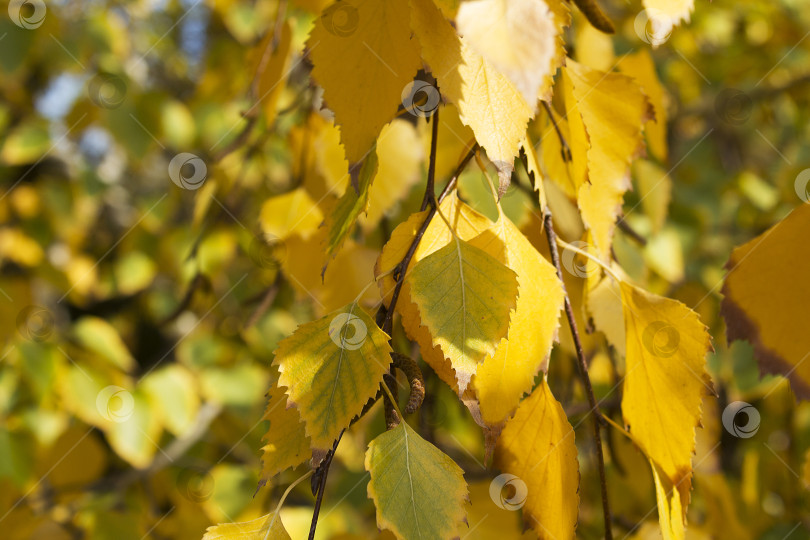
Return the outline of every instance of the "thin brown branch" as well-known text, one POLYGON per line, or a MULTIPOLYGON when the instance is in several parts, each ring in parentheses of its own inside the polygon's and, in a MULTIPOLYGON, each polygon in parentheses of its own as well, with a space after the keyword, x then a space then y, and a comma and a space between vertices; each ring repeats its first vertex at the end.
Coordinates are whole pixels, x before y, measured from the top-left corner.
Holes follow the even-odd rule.
POLYGON ((637 243, 643 247, 647 245, 647 239, 630 226, 622 217, 617 221, 617 225, 620 230, 637 243))
POLYGON ((557 123, 550 105, 545 101, 541 101, 548 116, 555 130, 561 146, 561 155, 564 162, 572 161, 572 155, 570 147, 567 141, 561 131, 557 123))
POLYGON ((312 477, 312 481, 313 491, 316 498, 315 503, 308 540, 314 540, 317 523, 321 506, 324 495, 326 482, 331 463, 339 443, 345 430, 343 430, 335 441, 332 449, 328 451, 324 459, 318 466, 315 473, 312 477))
POLYGON ((593 415, 593 429, 601 489, 606 540, 612 540, 612 531, 611 527, 612 521, 608 497, 604 458, 600 429, 606 423, 598 407, 588 372, 588 367, 576 322, 572 305, 564 283, 561 264, 556 242, 557 238, 553 227, 551 211, 547 208, 544 214, 544 226, 549 246, 551 257, 553 262, 564 293, 564 300, 565 310, 575 347, 579 372, 589 401, 590 411, 593 415))
POLYGON ((419 211, 423 211, 433 202, 435 195, 435 168, 437 151, 437 147, 439 120, 439 110, 437 107, 430 120, 432 124, 432 128, 431 145, 429 159, 429 164, 425 194, 419 211))

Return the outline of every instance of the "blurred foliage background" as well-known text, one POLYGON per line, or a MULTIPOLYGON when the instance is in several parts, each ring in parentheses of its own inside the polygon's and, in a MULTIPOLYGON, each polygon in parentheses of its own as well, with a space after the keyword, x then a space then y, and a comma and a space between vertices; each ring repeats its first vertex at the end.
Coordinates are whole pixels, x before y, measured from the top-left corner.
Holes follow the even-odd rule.
MULTIPOLYGON (((424 119, 394 122, 405 154, 395 187, 371 196, 377 208, 320 280, 323 257, 318 230, 283 236, 279 231, 298 220, 302 180, 337 185, 346 168, 335 129, 311 79, 303 45, 313 19, 329 2, 314 0, 157 0, 60 2, 51 1, 41 18, 32 4, 12 4, 0 14, 0 529, 4 538, 199 538, 211 523, 250 519, 265 514, 297 472, 288 472, 257 491, 266 389, 276 375, 269 368, 275 344, 299 325, 352 299, 371 278, 374 260, 392 228, 419 207, 429 135, 424 119), (266 78, 263 55, 284 18, 289 22, 289 51, 280 85, 266 78), (187 190, 170 179, 169 164, 181 152, 195 154, 205 179, 187 190)), ((642 160, 633 167, 635 192, 625 198, 626 221, 647 243, 617 232, 615 255, 633 278, 694 308, 711 330, 716 351, 708 361, 719 397, 704 400, 704 429, 699 430, 689 534, 696 538, 810 539, 810 495, 800 477, 810 476, 804 457, 810 445, 810 406, 797 404, 782 378, 760 378, 748 344, 726 345, 718 308, 725 263, 732 248, 763 232, 800 203, 793 181, 810 161, 810 4, 806 0, 698 1, 693 19, 651 54, 667 92, 669 160, 642 160), (761 416, 756 437, 736 438, 720 423, 725 405, 738 399, 753 404, 761 416), (637 205, 665 173, 668 178, 649 199, 637 205)), ((465 468, 471 491, 468 538, 520 537, 519 515, 498 508, 490 501, 480 431, 454 396, 426 368, 429 400, 413 424, 465 468)), ((343 437, 329 480, 317 538, 369 538, 377 535, 362 459, 368 441, 384 428, 377 408, 343 437)), ((609 488, 619 530, 631 536, 658 538, 653 488, 644 458, 620 436, 610 441, 609 488)), ((598 483, 591 456, 585 401, 572 375, 570 334, 563 327, 550 378, 576 429, 582 467, 579 536, 591 538, 600 527, 598 483)), ((614 39, 603 38, 576 18, 567 43, 572 57, 608 70, 627 52, 650 48, 633 28, 640 2, 602 2, 618 29, 614 39)), ((618 410, 613 369, 601 334, 590 333, 586 343, 598 392, 609 410, 618 410)), ((507 212, 541 250, 543 242, 531 197, 515 185, 503 201, 507 212)), ((292 493, 281 515, 294 539, 306 536, 314 500, 305 484, 292 493)), ((470 169, 461 179, 460 194, 484 212, 492 211, 483 175, 470 169)), ((564 238, 575 241, 582 230, 562 211, 567 202, 557 189, 555 215, 564 238)), ((454 167, 459 153, 449 137, 438 172, 442 182, 454 167)), ((442 118, 448 131, 462 129, 449 106, 442 118)), ((575 303, 583 281, 569 277, 575 303)))

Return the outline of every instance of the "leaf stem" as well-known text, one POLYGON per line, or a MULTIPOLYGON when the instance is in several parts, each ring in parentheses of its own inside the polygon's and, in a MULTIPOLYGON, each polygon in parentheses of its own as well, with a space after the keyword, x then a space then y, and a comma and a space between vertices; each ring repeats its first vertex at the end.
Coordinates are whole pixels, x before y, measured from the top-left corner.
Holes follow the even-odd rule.
POLYGON ((570 147, 567 141, 563 135, 557 123, 549 103, 543 100, 541 102, 555 130, 561 146, 561 155, 564 162, 568 162, 572 160, 572 155, 570 147))
POLYGON ((281 508, 290 492, 300 483, 314 474, 315 470, 311 470, 306 473, 291 483, 283 493, 275 509, 274 515, 267 529, 264 540, 267 540, 272 529, 273 524, 278 517, 281 508))
POLYGON ((588 366, 586 361, 571 302, 564 283, 559 254, 557 248, 557 243, 561 241, 557 237, 554 229, 550 210, 546 208, 544 215, 544 225, 552 260, 556 269, 558 278, 563 289, 565 310, 575 346, 580 376, 588 398, 591 411, 594 415, 593 428, 600 482, 606 540, 612 540, 612 519, 608 497, 603 449, 600 430, 602 426, 606 425, 605 420, 598 407, 588 372, 588 366))
POLYGON ((603 419, 625 436, 632 441, 633 440, 629 433, 627 432, 625 428, 624 428, 616 422, 607 416, 603 416, 603 419))

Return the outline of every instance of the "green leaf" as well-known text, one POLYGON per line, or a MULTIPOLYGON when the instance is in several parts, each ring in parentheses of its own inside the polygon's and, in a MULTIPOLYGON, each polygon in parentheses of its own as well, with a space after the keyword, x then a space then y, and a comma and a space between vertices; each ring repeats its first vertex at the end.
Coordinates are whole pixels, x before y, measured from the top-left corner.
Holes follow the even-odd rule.
POLYGON ((467 496, 467 487, 463 477, 463 472, 453 460, 431 444, 423 439, 403 421, 394 429, 381 434, 369 444, 365 459, 365 467, 371 477, 368 487, 368 495, 375 502, 378 527, 390 529, 399 538, 414 539, 425 538, 432 539, 453 537, 457 531, 457 526, 465 517, 464 500, 467 496))
POLYGON ((74 331, 79 342, 86 348, 123 370, 129 371, 134 367, 135 361, 120 336, 117 329, 109 323, 102 319, 86 315, 75 324, 74 331))
POLYGON ((327 252, 330 257, 335 255, 354 226, 361 212, 365 212, 367 208, 369 199, 369 189, 377 171, 378 163, 376 148, 373 148, 368 154, 359 169, 357 182, 352 181, 352 185, 347 186, 346 190, 342 197, 338 200, 334 209, 326 219, 326 225, 328 229, 327 246, 327 252))
POLYGON ((297 407, 314 449, 327 449, 354 416, 358 415, 367 401, 375 395, 390 362, 389 338, 356 303, 352 303, 320 319, 299 327, 294 334, 281 342, 275 354, 274 362, 280 373, 278 385, 287 387, 288 404, 297 407))
POLYGON ((434 346, 439 345, 445 356, 451 363, 458 373, 468 373, 466 377, 458 377, 459 391, 464 391, 475 368, 486 356, 494 354, 501 339, 507 336, 511 311, 515 308, 518 289, 516 273, 485 252, 460 239, 456 238, 444 247, 416 263, 409 277, 411 300, 418 306, 422 324, 426 326, 431 334, 434 346))

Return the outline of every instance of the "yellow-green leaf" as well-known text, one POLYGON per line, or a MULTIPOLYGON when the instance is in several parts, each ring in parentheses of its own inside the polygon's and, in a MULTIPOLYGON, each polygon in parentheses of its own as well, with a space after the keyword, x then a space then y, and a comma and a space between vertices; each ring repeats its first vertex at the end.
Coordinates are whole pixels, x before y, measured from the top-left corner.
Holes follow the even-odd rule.
POLYGON ((518 282, 518 295, 514 312, 511 314, 508 339, 502 339, 494 355, 488 356, 477 369, 473 384, 476 391, 483 420, 490 424, 499 424, 511 415, 525 393, 531 390, 537 372, 545 368, 547 358, 553 344, 559 324, 559 314, 563 304, 563 291, 554 267, 538 253, 528 240, 506 216, 501 216, 494 226, 471 241, 473 245, 486 249, 484 245, 501 244, 505 247, 505 263, 516 273, 518 282))
MULTIPOLYGON (((409 279, 404 279, 396 310, 401 314, 401 323, 408 337, 419 344, 423 358, 443 381, 460 394, 456 379, 457 375, 468 381, 474 372, 463 372, 460 365, 454 370, 439 346, 434 346, 431 336, 426 327, 422 325, 418 308, 411 300, 409 279)), ((389 240, 385 245, 375 267, 375 272, 379 279, 380 287, 386 306, 390 301, 396 283, 390 273, 403 259, 427 215, 427 211, 413 214, 393 231, 389 240)), ((455 191, 439 205, 443 214, 453 226, 453 232, 465 241, 471 239, 492 226, 492 222, 461 201, 455 191)), ((453 240, 452 233, 440 218, 435 218, 430 223, 420 241, 412 259, 404 274, 408 276, 418 261, 435 252, 453 240)))
POLYGON ((473 50, 484 58, 491 66, 509 79, 522 95, 528 105, 535 108, 541 88, 551 74, 556 50, 557 30, 554 16, 544 0, 472 0, 461 3, 456 19, 458 30, 473 50))
POLYGON ((518 286, 515 272, 485 252, 455 236, 447 245, 418 262, 407 277, 410 287, 411 300, 418 306, 422 324, 426 326, 432 337, 432 343, 439 346, 456 371, 459 389, 462 393, 469 383, 469 374, 474 373, 478 364, 488 355, 494 354, 501 339, 506 337, 509 326, 510 311, 515 308, 518 286))
POLYGON ((294 334, 281 342, 275 354, 274 364, 279 370, 279 385, 287 387, 288 406, 295 406, 305 424, 305 432, 311 439, 312 449, 323 450, 329 448, 342 429, 348 427, 351 419, 360 413, 366 402, 375 395, 390 362, 389 338, 355 302, 322 318, 299 327, 294 334))
POLYGON ((280 518, 274 512, 246 522, 225 523, 212 526, 207 528, 202 540, 291 540, 290 536, 285 529, 280 518))
POLYGON ((376 152, 374 148, 366 157, 359 169, 357 187, 351 185, 347 186, 346 190, 327 217, 325 225, 328 231, 327 244, 327 253, 332 256, 339 250, 347 236, 352 230, 360 214, 366 211, 369 199, 369 189, 377 170, 378 161, 376 152))
POLYGON ((269 420, 268 430, 262 439, 265 444, 262 448, 262 480, 266 481, 277 474, 291 467, 295 467, 305 461, 310 455, 310 441, 305 432, 305 424, 301 421, 298 411, 295 407, 287 405, 287 396, 282 388, 275 386, 270 389, 267 407, 261 420, 269 420))
POLYGON ((573 539, 577 521, 579 501, 579 472, 574 432, 561 405, 554 397, 545 378, 532 394, 521 403, 512 419, 508 421, 497 443, 495 453, 495 465, 504 473, 515 477, 506 478, 500 487, 505 488, 508 482, 514 486, 514 493, 509 497, 501 490, 502 504, 509 504, 518 507, 522 504, 526 523, 543 539, 573 539))
POLYGON ((335 119, 341 130, 341 139, 346 149, 346 156, 351 164, 360 162, 372 147, 383 126, 394 117, 401 102, 403 89, 413 78, 421 64, 417 41, 410 35, 408 3, 404 1, 382 2, 375 0, 344 0, 328 6, 317 20, 307 43, 313 63, 312 76, 323 87, 326 105, 335 113, 335 119))
POLYGON ((810 257, 801 240, 810 230, 810 205, 803 204, 766 232, 734 250, 726 266, 728 271, 722 291, 724 295, 721 312, 726 322, 728 342, 739 339, 748 340, 754 347, 755 355, 763 373, 781 374, 789 378, 794 394, 803 399, 810 399, 810 334, 807 330, 807 310, 810 305, 810 257))
POLYGON ((691 459, 695 449, 695 428, 700 423, 702 398, 707 393, 713 392, 710 378, 705 369, 705 356, 711 347, 709 334, 695 313, 678 301, 658 296, 623 282, 620 286, 624 310, 626 341, 626 371, 623 386, 622 410, 624 421, 637 445, 660 469, 663 475, 680 490, 681 506, 685 509, 688 504, 692 470, 691 459))
POLYGON ((533 110, 510 81, 470 47, 464 38, 460 37, 431 0, 411 0, 412 27, 418 38, 422 49, 422 56, 429 64, 443 94, 458 107, 460 117, 463 123, 471 127, 478 141, 498 169, 501 193, 508 187, 513 165, 513 159, 517 156, 520 142, 525 134, 528 121, 533 115, 533 110))
POLYGON ((285 21, 281 26, 278 37, 271 30, 262 41, 256 52, 258 57, 257 70, 256 99, 261 105, 268 128, 272 127, 276 117, 277 103, 285 85, 285 80, 288 73, 289 54, 292 34, 289 21, 285 21))
POLYGON ((465 516, 464 501, 468 492, 462 469, 450 458, 433 445, 423 439, 404 421, 396 428, 381 434, 370 443, 365 458, 365 468, 369 473, 368 496, 375 502, 378 527, 391 530, 399 538, 410 540, 451 538, 456 535, 458 526, 465 516))

